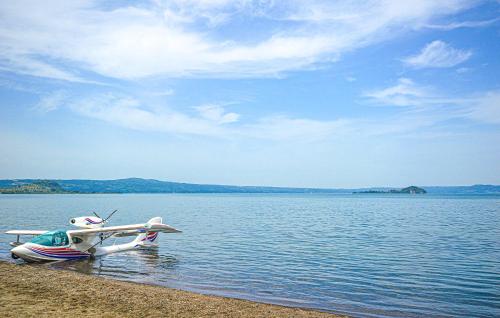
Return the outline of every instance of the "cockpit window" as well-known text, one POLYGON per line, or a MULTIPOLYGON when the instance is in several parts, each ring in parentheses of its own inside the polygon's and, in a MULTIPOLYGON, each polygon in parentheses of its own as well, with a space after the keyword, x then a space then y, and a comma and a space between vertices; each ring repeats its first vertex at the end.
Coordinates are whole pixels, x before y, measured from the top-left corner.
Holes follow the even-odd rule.
POLYGON ((33 243, 46 246, 64 246, 69 244, 69 240, 67 235, 65 231, 50 231, 52 232, 47 232, 38 236, 33 238, 30 242, 33 243))

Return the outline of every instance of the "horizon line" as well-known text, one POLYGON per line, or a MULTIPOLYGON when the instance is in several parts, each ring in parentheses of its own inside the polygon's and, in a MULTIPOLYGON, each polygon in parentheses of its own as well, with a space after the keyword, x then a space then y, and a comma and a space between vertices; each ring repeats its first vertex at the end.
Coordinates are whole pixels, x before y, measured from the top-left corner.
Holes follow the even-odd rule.
POLYGON ((13 180, 38 180, 61 181, 75 180, 82 181, 108 181, 131 180, 135 179, 138 180, 149 180, 161 182, 166 182, 182 184, 200 185, 209 186, 222 186, 245 187, 254 187, 277 188, 302 189, 338 190, 346 190, 369 189, 379 188, 390 189, 400 189, 412 186, 417 186, 422 188, 429 187, 462 187, 485 186, 500 186, 500 184, 477 183, 465 185, 464 184, 458 185, 418 185, 412 184, 404 186, 369 186, 347 187, 323 187, 301 186, 287 186, 265 185, 243 185, 215 183, 206 183, 186 182, 163 180, 151 178, 131 177, 127 177, 125 178, 108 179, 80 178, 2 178, 0 181, 13 180))

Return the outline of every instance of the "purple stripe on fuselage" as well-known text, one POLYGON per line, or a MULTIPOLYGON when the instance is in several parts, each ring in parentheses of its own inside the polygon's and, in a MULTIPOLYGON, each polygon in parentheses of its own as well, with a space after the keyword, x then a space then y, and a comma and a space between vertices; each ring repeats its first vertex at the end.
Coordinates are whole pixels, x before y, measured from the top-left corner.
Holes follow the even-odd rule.
POLYGON ((54 258, 65 259, 79 259, 86 258, 90 256, 90 254, 86 254, 76 251, 79 253, 71 254, 60 254, 48 253, 33 249, 30 248, 31 251, 36 253, 40 255, 54 258))
POLYGON ((85 219, 88 223, 95 224, 100 224, 102 221, 97 222, 89 218, 85 218, 85 219))
POLYGON ((33 252, 43 256, 58 258, 66 258, 70 259, 81 258, 86 258, 90 256, 90 254, 86 253, 76 250, 69 249, 65 250, 61 250, 59 247, 57 250, 52 251, 49 249, 33 247, 28 248, 33 252))

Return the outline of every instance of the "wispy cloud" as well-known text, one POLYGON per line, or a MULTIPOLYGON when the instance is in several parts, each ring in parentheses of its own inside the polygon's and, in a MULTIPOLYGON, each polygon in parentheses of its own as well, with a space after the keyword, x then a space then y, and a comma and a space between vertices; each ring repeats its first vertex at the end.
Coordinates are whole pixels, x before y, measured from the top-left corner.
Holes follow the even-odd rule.
POLYGON ((486 27, 492 25, 497 22, 500 21, 500 18, 495 18, 493 19, 485 20, 473 21, 469 21, 453 22, 446 24, 427 24, 423 26, 423 27, 431 29, 444 30, 451 30, 461 28, 469 28, 486 27))
POLYGON ((207 104, 195 107, 196 112, 173 110, 166 106, 150 106, 133 97, 109 93, 85 97, 69 96, 63 92, 57 91, 50 95, 44 96, 37 105, 37 108, 46 111, 53 111, 63 106, 67 107, 77 115, 106 122, 112 125, 134 130, 159 132, 177 135, 193 135, 214 137, 224 139, 234 139, 249 138, 274 141, 292 140, 296 142, 313 142, 351 136, 377 136, 390 134, 392 136, 410 134, 427 127, 431 127, 451 119, 460 119, 489 124, 500 124, 500 91, 491 91, 469 96, 450 97, 436 93, 432 88, 420 86, 410 79, 401 78, 396 85, 370 92, 365 95, 372 103, 389 106, 407 106, 398 114, 374 119, 359 117, 348 117, 329 119, 298 118, 285 115, 269 115, 258 118, 253 121, 240 121, 240 114, 228 111, 221 104, 207 104))
POLYGON ((222 124, 235 122, 239 120, 240 115, 236 113, 231 112, 227 113, 222 106, 214 104, 205 105, 194 107, 198 111, 202 118, 222 124))
POLYGON ((491 91, 476 97, 473 100, 472 106, 469 107, 464 110, 464 116, 473 120, 474 120, 489 124, 500 124, 500 91, 491 91))
POLYGON ((173 89, 169 88, 167 88, 167 89, 151 91, 152 92, 147 92, 146 94, 151 96, 160 97, 164 97, 173 95, 175 93, 173 89))
POLYGON ((464 62, 472 56, 472 52, 469 50, 464 50, 456 49, 442 41, 436 40, 426 45, 419 54, 408 57, 403 60, 406 64, 416 68, 441 67, 451 67, 464 62))
POLYGON ((432 95, 428 88, 423 87, 414 83, 414 81, 408 78, 400 78, 397 84, 389 87, 370 91, 365 93, 363 97, 367 97, 371 101, 378 105, 387 106, 417 106, 423 104, 425 100, 429 100, 432 95))
POLYGON ((59 67, 50 64, 42 60, 33 58, 26 56, 14 54, 10 52, 5 52, 0 58, 0 70, 8 71, 40 77, 73 82, 80 82, 84 83, 91 82, 64 70, 59 67))
POLYGON ((364 95, 370 103, 382 106, 405 106, 412 110, 418 110, 420 116, 425 116, 435 123, 450 119, 464 119, 476 122, 490 124, 500 124, 500 90, 493 90, 472 94, 456 96, 451 96, 439 92, 433 88, 422 86, 407 78, 401 78, 396 85, 376 90, 369 92, 364 95))
POLYGON ((470 97, 461 96, 451 97, 439 92, 434 87, 425 86, 416 83, 412 80, 408 78, 400 78, 396 84, 385 88, 376 89, 365 93, 364 96, 371 104, 379 106, 404 106, 416 108, 435 108, 438 106, 454 105, 463 104, 470 101, 470 97))
POLYGON ((166 106, 148 106, 135 97, 118 95, 111 93, 99 94, 88 97, 70 96, 65 92, 57 91, 50 94, 43 96, 36 105, 36 109, 46 112, 55 111, 65 106, 77 115, 106 122, 112 125, 134 130, 160 132, 181 135, 192 135, 216 137, 224 139, 245 138, 252 138, 278 141, 290 139, 297 141, 305 141, 320 140, 344 133, 351 129, 347 120, 342 119, 334 120, 316 120, 304 118, 295 118, 283 115, 277 116, 272 115, 259 118, 253 122, 238 123, 240 115, 234 112, 227 112, 224 106, 217 104, 207 104, 195 107, 196 113, 174 110, 166 106))
POLYGON ((294 1, 190 1, 158 2, 132 6, 104 8, 98 2, 68 1, 42 3, 38 1, 26 2, 1 2, 0 9, 2 16, 0 23, 0 68, 14 72, 70 81, 83 81, 78 71, 87 76, 93 72, 104 76, 123 79, 134 79, 152 76, 185 77, 201 76, 224 77, 269 76, 292 70, 312 68, 321 63, 334 61, 343 53, 388 38, 429 21, 435 17, 455 13, 471 6, 474 1, 439 1, 423 0, 400 3, 396 1, 373 1, 364 3, 317 1, 308 2, 294 1), (232 24, 256 16, 270 26, 256 30, 252 36, 241 36, 232 24))
POLYGON ((63 91, 56 91, 46 95, 42 96, 39 101, 35 106, 36 111, 37 110, 45 113, 53 111, 61 107, 65 101, 67 97, 67 93, 63 91))
POLYGON ((310 141, 308 142, 334 138, 346 134, 353 129, 349 120, 344 119, 328 120, 316 120, 304 118, 292 118, 285 116, 270 116, 259 119, 258 122, 245 125, 240 128, 239 134, 244 136, 263 139, 276 140, 281 140, 310 141))
POLYGON ((119 96, 110 93, 97 95, 80 99, 74 98, 69 104, 70 109, 79 115, 104 121, 114 125, 136 130, 163 132, 177 134, 190 134, 208 136, 224 136, 224 129, 220 126, 220 122, 216 120, 193 116, 172 110, 166 107, 148 107, 135 98, 127 96, 119 96))

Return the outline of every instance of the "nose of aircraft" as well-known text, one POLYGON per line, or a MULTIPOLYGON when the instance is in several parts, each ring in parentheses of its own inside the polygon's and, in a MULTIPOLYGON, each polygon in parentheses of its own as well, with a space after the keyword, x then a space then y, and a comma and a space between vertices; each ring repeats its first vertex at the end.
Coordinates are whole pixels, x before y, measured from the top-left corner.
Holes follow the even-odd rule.
POLYGON ((22 246, 18 246, 12 249, 11 252, 12 258, 16 259, 21 257, 21 258, 26 254, 27 250, 24 246, 20 245, 22 246))

